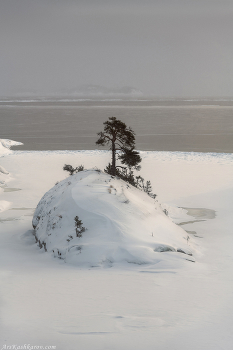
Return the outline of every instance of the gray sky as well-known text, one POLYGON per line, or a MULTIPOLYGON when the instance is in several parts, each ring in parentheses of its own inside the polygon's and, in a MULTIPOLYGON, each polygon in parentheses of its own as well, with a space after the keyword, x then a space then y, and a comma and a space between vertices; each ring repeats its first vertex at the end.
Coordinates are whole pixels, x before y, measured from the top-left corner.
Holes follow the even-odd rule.
POLYGON ((146 94, 152 94, 158 96, 233 96, 233 0, 139 0, 23 0, 0 0, 0 45, 1 49, 0 62, 0 96, 23 91, 49 93, 61 89, 71 89, 84 84, 96 84, 111 87, 132 86, 141 90, 146 94))

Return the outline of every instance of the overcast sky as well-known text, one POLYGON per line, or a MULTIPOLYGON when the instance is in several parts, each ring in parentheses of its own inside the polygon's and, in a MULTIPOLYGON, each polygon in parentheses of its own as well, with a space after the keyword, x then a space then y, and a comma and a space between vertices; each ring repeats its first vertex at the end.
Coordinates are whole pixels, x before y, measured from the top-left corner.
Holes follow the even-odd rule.
POLYGON ((158 96, 233 96, 233 0, 120 0, 0 0, 0 96, 20 92, 32 92, 49 93, 62 89, 71 89, 84 84, 95 84, 110 87, 132 86, 141 90, 146 94, 152 94, 158 96))

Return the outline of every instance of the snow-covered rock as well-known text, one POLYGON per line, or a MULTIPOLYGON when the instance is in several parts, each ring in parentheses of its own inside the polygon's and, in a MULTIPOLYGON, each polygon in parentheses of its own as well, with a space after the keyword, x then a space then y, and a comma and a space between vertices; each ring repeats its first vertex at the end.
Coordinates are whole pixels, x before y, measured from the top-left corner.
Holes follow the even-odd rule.
POLYGON ((11 153, 13 152, 9 149, 13 146, 23 145, 23 143, 7 139, 0 139, 0 156, 6 155, 11 153))
POLYGON ((8 180, 10 179, 9 174, 9 173, 4 167, 0 166, 0 191, 2 191, 1 188, 2 187, 6 186, 7 179, 8 180))
MULTIPOLYGON (((187 234, 183 229, 173 223, 164 213, 159 204, 143 192, 121 180, 99 171, 93 170, 86 170, 69 177, 57 184, 44 195, 37 207, 33 219, 33 225, 36 239, 40 247, 69 263, 92 266, 111 266, 116 263, 125 262, 137 264, 155 263, 161 260, 161 253, 170 254, 186 253, 191 255, 187 234), (75 217, 79 218, 86 229, 78 238, 76 234, 75 217)), ((188 256, 183 254, 184 258, 188 256)))

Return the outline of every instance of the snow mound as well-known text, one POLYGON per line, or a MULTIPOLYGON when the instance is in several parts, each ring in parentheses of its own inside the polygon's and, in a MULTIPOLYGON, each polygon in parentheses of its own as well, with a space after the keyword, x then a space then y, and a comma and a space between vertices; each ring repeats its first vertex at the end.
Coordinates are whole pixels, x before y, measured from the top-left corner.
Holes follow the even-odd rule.
POLYGON ((9 149, 13 146, 23 145, 23 143, 7 139, 0 139, 0 156, 5 155, 12 153, 13 152, 9 149))
POLYGON ((5 167, 0 166, 0 173, 7 175, 10 173, 4 168, 5 167))
POLYGON ((1 212, 5 211, 9 209, 11 204, 10 202, 4 200, 0 200, 0 212, 1 212))
MULTIPOLYGON (((2 189, 1 188, 6 186, 7 179, 8 181, 10 180, 9 173, 4 167, 0 166, 0 190, 2 193, 2 189)), ((1 208, 0 210, 1 212, 1 208)))
POLYGON ((188 243, 187 233, 181 228, 173 223, 164 213, 159 204, 146 194, 123 181, 97 170, 86 170, 69 177, 57 184, 44 195, 37 206, 32 222, 37 243, 42 248, 68 263, 79 265, 98 266, 110 266, 114 264, 124 262, 136 264, 153 264, 162 260, 161 252, 167 252, 186 258, 187 254, 192 255, 188 243), (86 230, 82 232, 81 237, 77 237, 75 223, 76 216, 81 220, 86 230))

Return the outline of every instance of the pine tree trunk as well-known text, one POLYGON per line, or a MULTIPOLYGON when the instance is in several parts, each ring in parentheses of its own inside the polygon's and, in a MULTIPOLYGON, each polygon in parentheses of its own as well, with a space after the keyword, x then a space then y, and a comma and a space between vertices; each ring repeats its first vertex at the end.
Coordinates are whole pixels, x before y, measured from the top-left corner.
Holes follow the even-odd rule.
POLYGON ((115 176, 116 174, 116 156, 115 143, 116 142, 112 141, 112 170, 111 168, 112 172, 112 175, 115 176))

